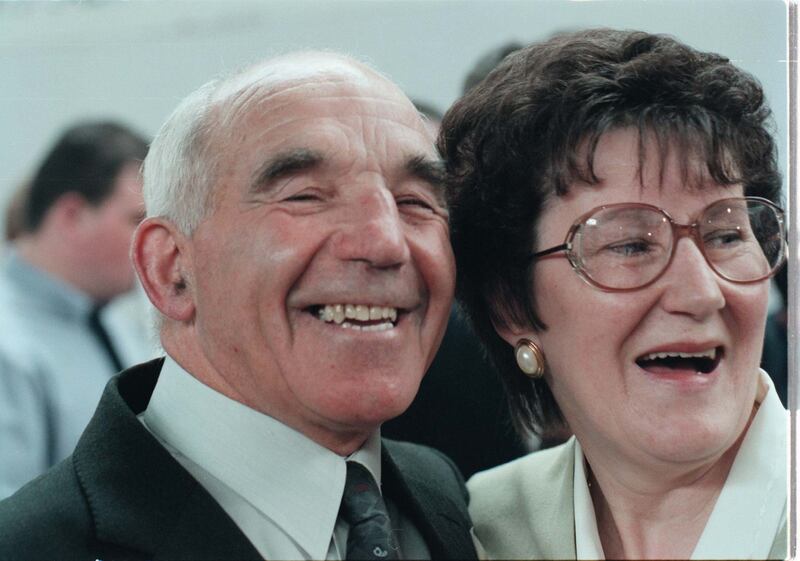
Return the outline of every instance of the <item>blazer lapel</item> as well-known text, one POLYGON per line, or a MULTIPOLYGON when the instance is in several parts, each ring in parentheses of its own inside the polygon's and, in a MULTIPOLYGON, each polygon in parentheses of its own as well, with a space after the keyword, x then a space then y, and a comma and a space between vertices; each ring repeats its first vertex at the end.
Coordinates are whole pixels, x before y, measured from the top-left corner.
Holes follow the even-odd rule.
POLYGON ((185 559, 195 560, 200 559, 227 561, 256 560, 263 558, 230 518, 204 489, 200 488, 192 493, 184 503, 175 523, 169 531, 165 532, 153 555, 153 561, 165 561, 185 559))
POLYGON ((141 424, 136 415, 145 409, 163 364, 160 359, 128 370, 109 382, 96 412, 73 453, 73 464, 88 501, 95 525, 97 538, 104 543, 143 552, 150 559, 261 559, 260 555, 216 502, 172 457, 141 424))
POLYGON ((415 445, 384 440, 382 449, 383 461, 383 485, 387 493, 412 520, 422 534, 429 548, 433 559, 476 559, 477 555, 470 534, 471 525, 466 509, 466 497, 463 505, 458 505, 458 498, 453 498, 434 482, 430 481, 430 473, 425 468, 424 458, 418 453, 408 453, 415 445))

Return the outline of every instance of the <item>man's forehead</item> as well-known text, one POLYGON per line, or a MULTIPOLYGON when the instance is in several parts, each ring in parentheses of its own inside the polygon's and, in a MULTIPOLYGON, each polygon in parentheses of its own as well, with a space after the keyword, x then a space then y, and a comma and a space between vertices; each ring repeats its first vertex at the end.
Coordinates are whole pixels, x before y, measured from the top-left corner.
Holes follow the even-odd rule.
POLYGON ((216 103, 224 104, 229 101, 234 101, 250 92, 256 90, 265 95, 280 92, 289 88, 324 79, 351 84, 354 87, 372 87, 389 86, 389 82, 365 66, 341 56, 323 53, 299 53, 270 60, 252 67, 221 84, 214 96, 216 103))
POLYGON ((326 53, 298 53, 267 61, 252 68, 220 85, 213 95, 217 124, 213 142, 228 144, 243 126, 254 126, 262 128, 277 118, 277 123, 284 122, 286 116, 284 112, 293 106, 308 103, 310 113, 321 108, 338 116, 342 115, 339 108, 328 105, 337 100, 346 103, 351 99, 360 99, 362 103, 349 105, 347 109, 359 112, 375 113, 388 118, 398 115, 409 124, 408 110, 412 110, 415 118, 417 114, 409 100, 397 86, 370 68, 344 56, 326 53), (370 104, 382 105, 380 109, 368 108, 370 104))

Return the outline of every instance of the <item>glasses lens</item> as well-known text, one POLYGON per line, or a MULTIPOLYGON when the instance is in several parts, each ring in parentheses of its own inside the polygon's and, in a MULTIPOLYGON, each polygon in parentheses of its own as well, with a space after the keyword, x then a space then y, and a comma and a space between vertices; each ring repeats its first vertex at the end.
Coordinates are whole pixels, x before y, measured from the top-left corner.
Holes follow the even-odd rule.
POLYGON ((759 280, 769 275, 783 262, 784 240, 782 218, 779 211, 767 203, 751 199, 727 199, 713 205, 707 209, 699 222, 698 227, 707 259, 720 275, 734 281, 745 282, 759 280))
POLYGON ((647 284, 659 275, 669 261, 673 243, 671 226, 667 218, 655 209, 631 206, 621 206, 599 210, 584 221, 577 230, 573 239, 573 253, 580 270, 595 283, 608 288, 623 289, 635 288, 647 284))

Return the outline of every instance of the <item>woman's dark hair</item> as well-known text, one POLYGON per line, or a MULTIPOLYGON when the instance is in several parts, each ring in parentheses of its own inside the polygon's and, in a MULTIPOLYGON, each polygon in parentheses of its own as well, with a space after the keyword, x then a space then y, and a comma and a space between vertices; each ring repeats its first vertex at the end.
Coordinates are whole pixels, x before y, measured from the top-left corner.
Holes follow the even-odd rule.
POLYGON ((663 162, 668 150, 676 150, 685 179, 691 179, 687 156, 701 157, 712 180, 721 185, 743 184, 746 195, 762 196, 777 203, 782 187, 771 130, 771 114, 758 81, 718 54, 699 52, 669 36, 633 31, 596 29, 560 35, 514 52, 445 114, 437 144, 447 163, 452 239, 458 267, 457 296, 502 378, 517 429, 539 431, 565 422, 545 381, 532 382, 518 370, 510 346, 497 335, 494 326, 531 326, 539 331, 547 328, 537 314, 528 256, 536 245, 536 224, 546 200, 565 194, 573 182, 599 183, 593 168, 594 151, 602 134, 625 126, 638 130, 640 171, 644 156, 644 138, 653 139, 663 162))

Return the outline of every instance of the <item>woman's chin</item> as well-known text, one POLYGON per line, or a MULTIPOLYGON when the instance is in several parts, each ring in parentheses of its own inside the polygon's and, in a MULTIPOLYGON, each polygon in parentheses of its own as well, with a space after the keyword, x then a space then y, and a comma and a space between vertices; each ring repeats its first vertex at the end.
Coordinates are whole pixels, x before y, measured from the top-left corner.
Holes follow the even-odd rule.
POLYGON ((718 418, 711 418, 707 415, 686 416, 664 424, 635 438, 644 454, 663 464, 693 466, 713 463, 721 458, 737 441, 743 432, 744 426, 734 418, 723 422, 718 418))

